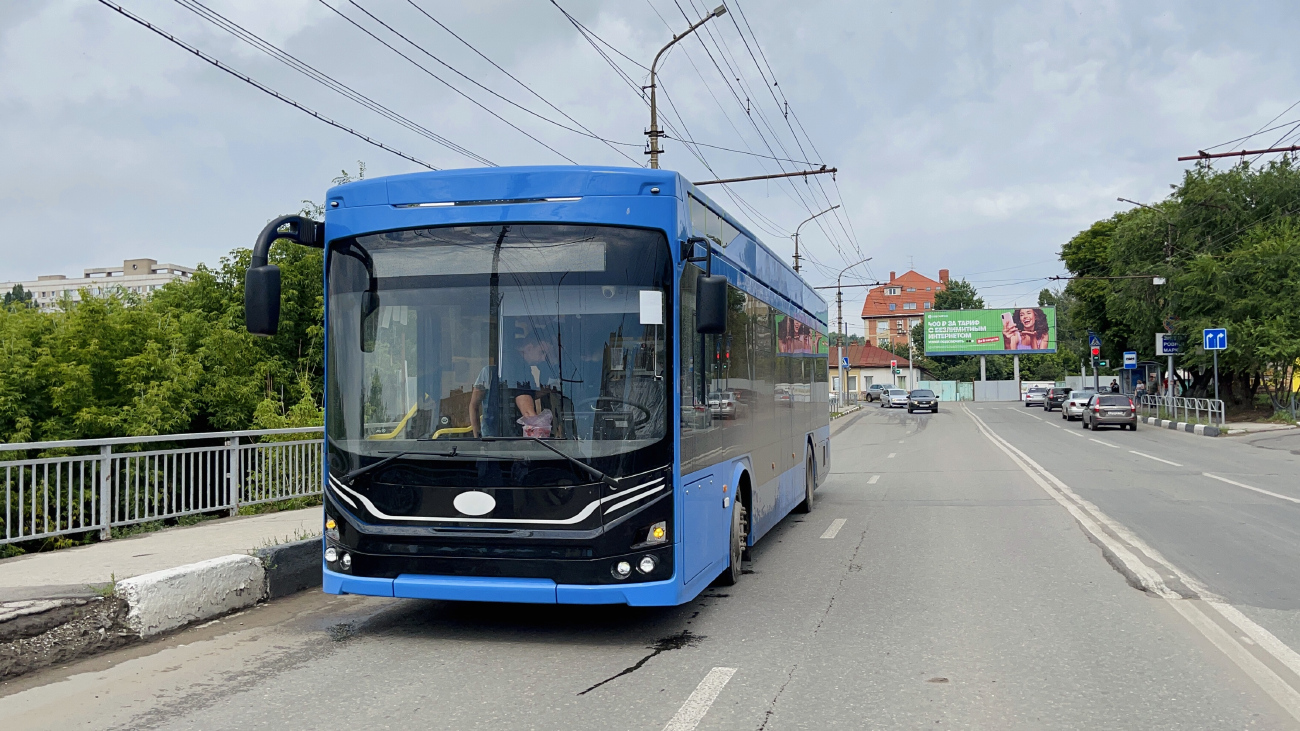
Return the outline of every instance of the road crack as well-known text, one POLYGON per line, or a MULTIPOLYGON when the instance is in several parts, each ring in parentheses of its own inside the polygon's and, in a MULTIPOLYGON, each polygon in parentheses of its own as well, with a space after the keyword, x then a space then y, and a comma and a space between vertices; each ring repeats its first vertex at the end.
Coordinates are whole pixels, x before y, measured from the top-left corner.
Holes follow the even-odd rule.
POLYGON ((865 542, 867 531, 864 529, 860 535, 860 540, 856 546, 844 572, 842 573, 836 589, 832 594, 827 606, 813 631, 814 636, 818 633, 834 605, 836 597, 842 588, 845 580, 850 573, 855 573, 860 572, 862 567, 856 561, 860 551, 865 542))
POLYGON ((764 731, 775 712, 777 703, 779 699, 791 681, 794 673, 799 665, 795 664, 789 670, 785 681, 774 696, 765 713, 762 724, 758 727, 758 731, 764 731))
POLYGON ((658 640, 649 649, 653 650, 633 665, 608 678, 601 681, 578 693, 579 696, 585 695, 599 687, 619 678, 630 674, 640 669, 653 658, 664 652, 698 645, 705 637, 700 635, 696 635, 688 630, 682 630, 681 632, 658 640))

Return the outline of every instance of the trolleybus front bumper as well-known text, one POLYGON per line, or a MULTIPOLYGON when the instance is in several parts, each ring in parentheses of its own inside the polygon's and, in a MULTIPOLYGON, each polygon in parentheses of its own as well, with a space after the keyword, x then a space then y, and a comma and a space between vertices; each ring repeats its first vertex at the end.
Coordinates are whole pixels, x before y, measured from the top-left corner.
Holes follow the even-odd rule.
POLYGON ((673 578, 660 581, 639 583, 590 585, 558 584, 551 579, 401 574, 395 578, 359 577, 332 571, 323 566, 323 590, 328 593, 423 599, 552 604, 626 604, 632 606, 670 606, 680 603, 681 584, 673 578))

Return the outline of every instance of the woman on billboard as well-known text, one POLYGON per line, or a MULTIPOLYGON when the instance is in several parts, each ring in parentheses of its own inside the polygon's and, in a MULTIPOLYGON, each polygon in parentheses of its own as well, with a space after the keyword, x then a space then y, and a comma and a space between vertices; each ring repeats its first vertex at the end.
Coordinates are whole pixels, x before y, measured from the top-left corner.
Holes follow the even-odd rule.
POLYGON ((1041 308, 1018 308, 1002 314, 1003 326, 1004 350, 1047 350, 1049 346, 1049 330, 1047 317, 1041 308))

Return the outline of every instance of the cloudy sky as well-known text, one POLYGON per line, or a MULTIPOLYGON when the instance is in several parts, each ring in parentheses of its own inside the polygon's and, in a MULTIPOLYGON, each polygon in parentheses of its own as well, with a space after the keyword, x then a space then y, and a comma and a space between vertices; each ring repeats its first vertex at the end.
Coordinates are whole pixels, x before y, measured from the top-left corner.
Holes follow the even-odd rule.
MULTIPOLYGON (((796 169, 749 153, 823 163, 840 169, 835 181, 742 184, 711 194, 780 253, 790 253, 789 233, 802 219, 835 202, 843 209, 803 228, 802 245, 816 261, 806 273, 819 285, 862 256, 873 260, 849 274, 866 281, 912 267, 932 276, 942 267, 977 284, 990 306, 1032 301, 1048 276, 1060 273, 1058 247, 1074 233, 1123 206, 1115 197, 1158 201, 1186 168, 1175 157, 1255 132, 1300 99, 1296 3, 1038 2, 926 2, 729 0, 730 13, 704 26, 711 32, 682 42, 661 65, 661 83, 673 104, 661 103, 674 132, 706 144, 697 160, 682 142, 668 140, 663 164, 696 180, 796 169)), ((419 170, 419 166, 328 126, 205 63, 95 0, 7 0, 0 5, 0 211, 7 239, 0 280, 79 271, 142 256, 182 264, 213 263, 233 247, 247 247, 266 220, 322 197, 332 178, 364 161, 368 177, 419 170)), ((498 164, 630 164, 641 161, 647 106, 550 0, 202 0, 207 7, 461 149, 498 164), (422 70, 341 17, 351 18, 426 69, 422 70), (519 80, 524 88, 449 34, 448 28, 519 80), (613 145, 566 130, 571 118, 613 145), (534 113, 530 114, 468 82, 466 77, 534 113), (364 11, 408 37, 418 48, 393 35, 364 11)), ((285 95, 440 169, 483 163, 383 118, 270 58, 187 9, 188 0, 119 0, 126 9, 285 95)), ((657 49, 718 0, 556 0, 609 47, 601 47, 637 86, 657 49)), ((1285 129, 1258 136, 1251 144, 1271 144, 1285 129)), ((1300 119, 1300 105, 1273 123, 1300 119)))

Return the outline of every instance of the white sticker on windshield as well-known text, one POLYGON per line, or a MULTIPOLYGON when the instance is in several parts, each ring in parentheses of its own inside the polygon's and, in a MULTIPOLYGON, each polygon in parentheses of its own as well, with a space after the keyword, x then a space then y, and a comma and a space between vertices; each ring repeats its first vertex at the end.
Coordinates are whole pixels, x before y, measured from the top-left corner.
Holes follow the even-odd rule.
POLYGON ((664 325, 663 314, 663 293, 655 290, 640 290, 640 324, 647 325, 664 325))

